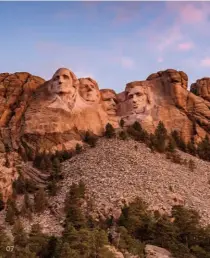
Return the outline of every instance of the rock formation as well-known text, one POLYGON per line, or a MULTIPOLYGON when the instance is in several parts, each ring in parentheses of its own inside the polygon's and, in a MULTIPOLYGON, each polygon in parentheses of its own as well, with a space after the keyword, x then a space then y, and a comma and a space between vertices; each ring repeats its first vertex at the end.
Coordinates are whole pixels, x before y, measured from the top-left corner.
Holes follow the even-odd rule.
MULTIPOLYGON (((118 94, 111 89, 100 89, 96 81, 91 78, 82 78, 78 79, 74 73, 66 68, 59 68, 49 81, 45 81, 39 77, 30 75, 29 73, 0 74, 0 126, 1 130, 0 141, 0 152, 11 151, 21 153, 21 155, 28 153, 33 156, 38 152, 52 153, 58 150, 69 149, 75 148, 76 144, 82 144, 82 140, 85 132, 89 131, 96 135, 101 136, 105 129, 106 124, 111 123, 115 128, 119 128, 119 120, 123 117, 126 127, 138 120, 148 132, 153 132, 161 119, 163 121, 168 131, 177 130, 185 141, 193 140, 197 142, 204 138, 206 134, 210 136, 210 105, 209 96, 210 78, 204 78, 199 80, 191 86, 191 92, 187 90, 188 79, 187 75, 183 72, 170 69, 152 74, 145 81, 135 81, 127 84, 124 91, 118 94)), ((1 166, 1 173, 5 173, 1 166)))

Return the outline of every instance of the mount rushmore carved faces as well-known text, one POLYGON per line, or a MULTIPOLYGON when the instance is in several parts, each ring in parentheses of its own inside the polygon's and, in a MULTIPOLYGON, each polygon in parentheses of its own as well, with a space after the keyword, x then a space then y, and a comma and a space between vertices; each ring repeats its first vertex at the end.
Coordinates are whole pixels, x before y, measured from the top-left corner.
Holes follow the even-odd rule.
POLYGON ((118 101, 117 99, 117 95, 114 90, 110 89, 104 89, 100 90, 103 103, 103 106, 108 115, 112 116, 116 116, 117 110, 117 105, 118 101))
POLYGON ((86 101, 90 103, 99 103, 101 99, 99 88, 97 82, 90 78, 82 78, 80 79, 79 80, 80 83, 79 88, 79 92, 81 97, 86 101))
POLYGON ((72 109, 73 105, 74 105, 77 91, 77 85, 78 81, 75 75, 68 69, 64 68, 59 68, 55 73, 49 83, 49 85, 48 89, 51 94, 55 95, 55 99, 54 100, 49 107, 53 108, 57 108, 59 106, 64 109, 72 109))

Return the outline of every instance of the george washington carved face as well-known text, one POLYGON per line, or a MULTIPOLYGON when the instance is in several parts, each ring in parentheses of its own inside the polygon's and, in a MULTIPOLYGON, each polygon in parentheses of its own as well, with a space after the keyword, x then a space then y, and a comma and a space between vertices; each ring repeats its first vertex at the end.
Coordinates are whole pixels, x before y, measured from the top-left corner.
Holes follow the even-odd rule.
POLYGON ((100 92, 97 83, 93 79, 89 78, 82 78, 78 80, 80 81, 79 91, 80 95, 85 101, 86 101, 90 103, 99 103, 100 99, 101 99, 100 94, 100 92))
POLYGON ((72 108, 73 103, 74 104, 76 96, 77 89, 77 85, 78 81, 75 75, 68 69, 64 68, 59 68, 55 73, 50 81, 48 88, 48 91, 52 94, 56 96, 57 96, 57 100, 55 99, 56 102, 51 104, 50 107, 57 107, 58 105, 58 98, 60 102, 60 103, 64 102, 67 106, 72 108))
POLYGON ((103 103, 103 106, 108 115, 113 116, 115 116, 117 112, 117 105, 118 101, 117 100, 117 96, 115 92, 113 91, 115 90, 107 89, 104 89, 100 90, 103 103))

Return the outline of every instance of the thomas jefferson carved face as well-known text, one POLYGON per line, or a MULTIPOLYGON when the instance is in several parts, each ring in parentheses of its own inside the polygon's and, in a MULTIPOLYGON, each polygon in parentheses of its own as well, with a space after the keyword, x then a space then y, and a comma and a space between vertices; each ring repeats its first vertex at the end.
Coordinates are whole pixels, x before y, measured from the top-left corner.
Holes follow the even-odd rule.
POLYGON ((86 101, 90 103, 99 103, 100 99, 100 92, 98 86, 96 82, 90 78, 83 78, 79 79, 80 83, 79 90, 79 92, 82 98, 86 101))
POLYGON ((129 89, 127 94, 127 98, 130 102, 132 105, 133 110, 138 112, 139 113, 144 113, 148 104, 148 98, 144 88, 140 86, 137 86, 129 89))
POLYGON ((100 90, 103 103, 103 106, 108 115, 112 116, 116 115, 117 109, 117 97, 116 93, 112 90, 107 89, 104 89, 100 90))

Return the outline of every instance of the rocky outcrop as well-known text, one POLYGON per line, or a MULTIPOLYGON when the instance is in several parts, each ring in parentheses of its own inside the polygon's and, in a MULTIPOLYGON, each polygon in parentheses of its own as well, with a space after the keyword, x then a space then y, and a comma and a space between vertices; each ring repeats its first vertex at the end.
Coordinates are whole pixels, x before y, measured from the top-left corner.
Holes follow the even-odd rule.
POLYGON ((209 77, 205 77, 203 78, 198 80, 194 83, 191 85, 190 90, 192 92, 196 95, 201 97, 209 102, 209 106, 210 104, 210 79, 209 77))
POLYGON ((187 88, 188 77, 184 72, 180 72, 170 69, 168 70, 156 73, 149 76, 146 81, 137 81, 127 84, 124 94, 120 94, 121 102, 120 113, 129 124, 133 123, 134 120, 138 120, 149 131, 154 131, 159 121, 163 121, 168 131, 177 130, 181 135, 183 139, 187 142, 191 140, 198 142, 203 138, 210 133, 210 110, 206 101, 202 98, 188 91, 187 88))
POLYGON ((172 258, 172 257, 171 253, 167 250, 163 248, 152 245, 146 245, 145 250, 145 254, 146 258, 172 258))
MULTIPOLYGON (((125 122, 125 127, 138 120, 148 132, 153 132, 160 121, 163 121, 168 131, 176 130, 179 131, 183 139, 187 142, 191 140, 198 142, 210 133, 209 81, 205 78, 196 82, 192 89, 199 89, 197 95, 187 90, 188 78, 184 72, 170 69, 152 74, 145 81, 136 81, 128 83, 122 93, 117 94, 111 89, 99 89, 98 83, 91 78, 82 78, 78 79, 74 73, 68 69, 64 68, 59 68, 49 81, 45 81, 41 78, 28 73, 0 74, 0 152, 19 152, 23 158, 26 155, 32 158, 38 153, 53 153, 64 149, 69 150, 74 149, 77 144, 82 145, 84 134, 88 131, 99 136, 103 135, 107 123, 111 123, 115 128, 119 128, 119 123, 122 118, 125 122)), ((32 175, 36 172, 29 169, 32 175)))

